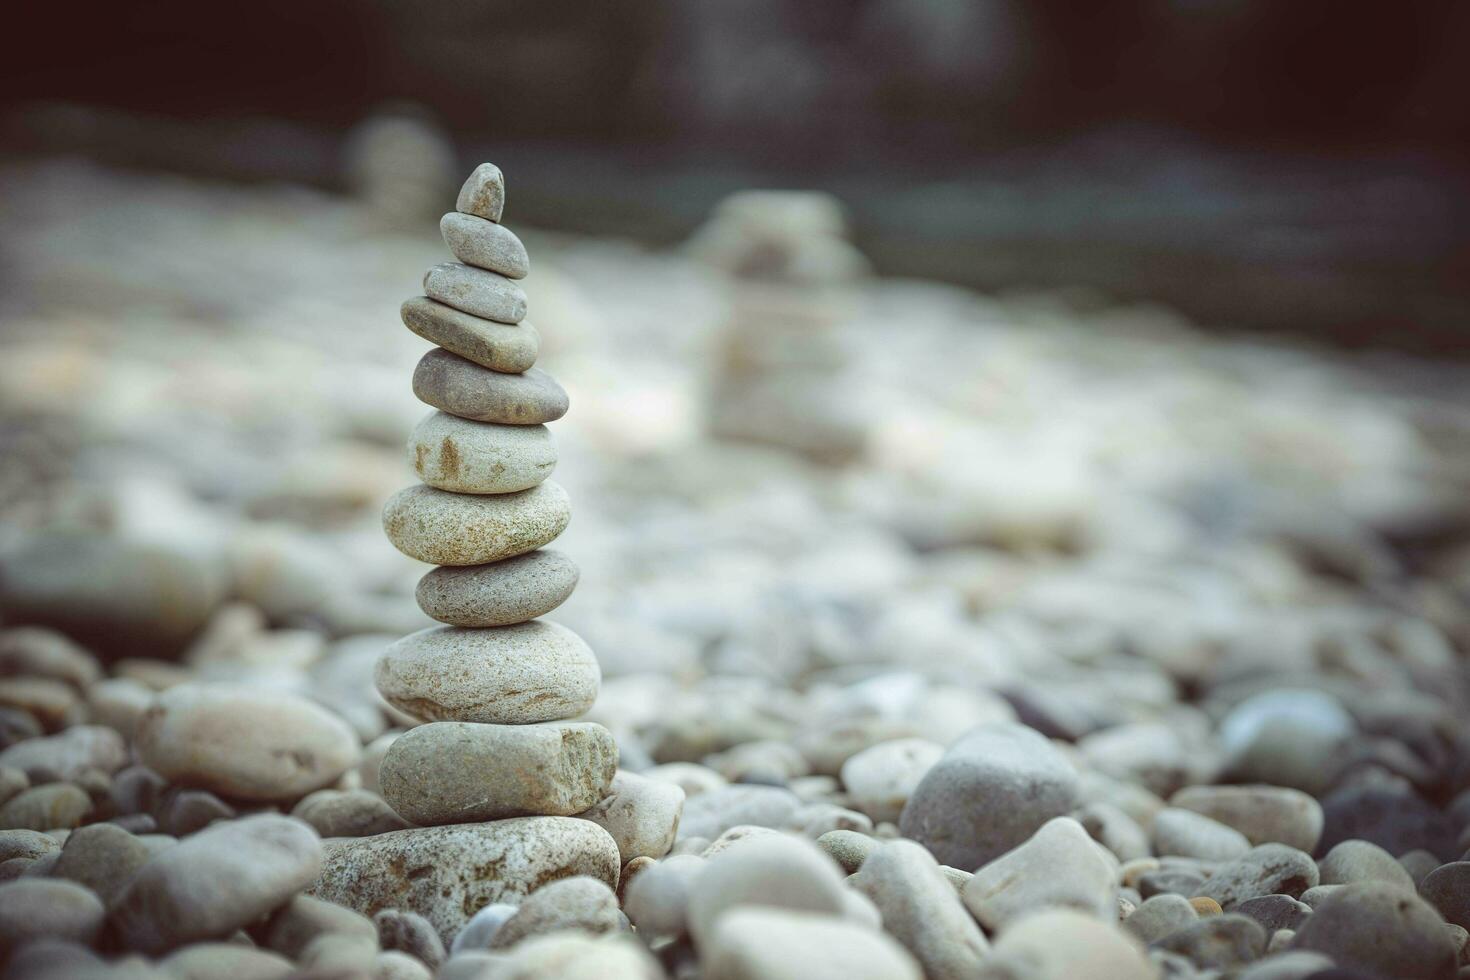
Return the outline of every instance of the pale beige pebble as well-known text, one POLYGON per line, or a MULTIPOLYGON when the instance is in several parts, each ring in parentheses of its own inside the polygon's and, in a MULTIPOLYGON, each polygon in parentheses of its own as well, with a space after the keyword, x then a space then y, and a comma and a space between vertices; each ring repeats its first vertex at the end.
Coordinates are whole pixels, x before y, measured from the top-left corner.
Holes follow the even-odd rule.
POLYGON ((930 853, 915 842, 900 840, 880 844, 867 857, 858 871, 849 880, 849 884, 872 900, 881 914, 880 924, 918 959, 928 980, 961 980, 975 975, 989 951, 989 943, 930 853))
POLYGON ((27 943, 40 939, 71 940, 89 946, 97 937, 104 923, 106 911, 100 899, 90 890, 75 882, 40 878, 27 878, 0 884, 0 960, 27 943))
POLYGON ((403 733, 398 731, 390 731, 378 737, 364 747, 361 760, 357 768, 362 789, 381 795, 380 774, 382 761, 391 745, 403 733))
POLYGON ((371 938, 376 943, 379 932, 374 922, 358 912, 340 905, 302 894, 295 896, 272 914, 260 938, 264 945, 291 959, 299 957, 305 946, 321 934, 340 933, 371 938))
POLYGON ((703 759, 704 764, 714 769, 731 782, 751 782, 782 783, 809 774, 809 765, 796 747, 780 739, 762 739, 741 743, 723 751, 710 754, 703 759))
POLYGON ((515 914, 496 930, 490 944, 491 949, 508 948, 530 937, 566 929, 593 934, 603 934, 618 931, 623 920, 614 891, 603 881, 586 876, 575 876, 546 884, 529 895, 521 902, 515 914))
MULTIPOLYGON (((1283 928, 1273 932, 1267 944, 1266 953, 1271 954, 1291 949, 1297 930, 1283 928)), ((1317 969, 1325 969, 1332 965, 1332 958, 1310 951, 1293 951, 1305 956, 1313 956, 1327 962, 1317 969)))
POLYGON ((21 741, 0 751, 0 765, 51 779, 76 780, 89 770, 111 774, 122 768, 128 760, 127 746, 123 738, 112 728, 94 725, 77 725, 53 735, 21 741))
POLYGON ((698 855, 670 855, 643 870, 628 884, 622 908, 640 933, 652 937, 677 937, 686 933, 688 898, 694 881, 708 863, 698 855))
POLYGON ((101 676, 101 669, 96 658, 63 634, 49 628, 24 626, 0 630, 0 676, 35 676, 66 682, 79 689, 86 689, 101 676))
POLYGON ((504 324, 465 313, 421 295, 405 301, 400 308, 400 318, 409 330, 439 347, 492 371, 517 375, 530 369, 539 355, 540 333, 528 319, 516 324, 504 324))
POLYGON ((412 829, 366 838, 325 841, 326 860, 311 894, 371 914, 388 907, 422 914, 438 931, 447 944, 478 909, 493 903, 518 900, 546 881, 585 873, 615 887, 620 868, 616 844, 601 827, 575 818, 537 816, 507 819, 488 823, 412 829))
POLYGON ((687 800, 702 793, 723 788, 728 785, 728 781, 718 773, 708 767, 697 763, 680 761, 660 764, 640 772, 643 777, 674 784, 683 790, 687 800))
POLYGON ((84 712, 80 694, 67 682, 41 677, 0 677, 0 707, 14 708, 25 712, 39 722, 46 731, 57 731, 79 720, 84 712))
POLYGON ((60 851, 62 845, 53 837, 42 832, 26 829, 0 830, 0 862, 18 858, 28 860, 34 860, 60 851))
POLYGON ((378 953, 371 980, 432 980, 433 974, 428 966, 408 954, 395 950, 378 953))
POLYGON ((137 681, 127 678, 110 678, 91 685, 86 694, 89 718, 93 723, 111 728, 127 739, 133 739, 140 720, 152 703, 156 692, 137 681))
POLYGON ((1212 861, 1230 861, 1250 851, 1251 844, 1244 834, 1226 825, 1194 811, 1169 806, 1156 815, 1151 833, 1155 853, 1161 856, 1180 856, 1212 861))
POLYGON ((1350 839, 1339 842, 1318 861, 1321 885, 1341 885, 1370 880, 1387 882, 1412 894, 1416 893, 1416 887, 1411 875, 1395 857, 1381 847, 1366 840, 1350 839))
POLYGON ((446 349, 434 348, 427 352, 416 365, 412 378, 412 391, 424 403, 456 416, 481 422, 516 425, 542 424, 554 421, 565 415, 570 405, 569 396, 563 387, 547 373, 533 367, 516 374, 490 370, 446 349))
POLYGON ((500 224, 477 216, 460 212, 451 212, 442 216, 440 223, 441 234, 448 248, 461 262, 514 279, 524 278, 529 273, 529 257, 524 245, 516 235, 500 224))
POLYGON ((870 834, 874 833, 873 821, 865 814, 831 803, 806 803, 792 813, 787 822, 786 827, 814 840, 833 830, 847 830, 870 834))
POLYGON ((557 608, 573 593, 579 578, 579 568, 570 558, 558 550, 544 548, 484 565, 438 567, 426 574, 417 585, 416 598, 421 609, 432 618, 451 625, 473 627, 510 625, 534 619, 557 608))
POLYGON ((456 209, 460 213, 477 216, 489 221, 498 222, 502 216, 505 200, 504 178, 499 168, 488 162, 479 165, 466 180, 457 196, 456 209))
POLYGON ((853 806, 862 811, 875 821, 897 822, 909 797, 927 772, 944 754, 944 746, 926 739, 908 738, 878 743, 851 756, 842 764, 841 779, 851 798, 853 806))
POLYGON ((195 679, 192 670, 176 662, 147 658, 134 657, 121 660, 113 664, 113 676, 135 680, 158 693, 195 679))
POLYGON ((139 724, 135 748, 142 762, 170 781, 215 792, 234 799, 265 802, 288 802, 331 784, 359 762, 361 747, 355 731, 336 714, 307 699, 283 692, 222 685, 181 685, 161 694, 139 724))
POLYGON ((1136 859, 1123 863, 1120 869, 1120 881, 1124 886, 1137 888, 1140 876, 1152 871, 1157 870, 1161 867, 1161 863, 1157 858, 1148 857, 1136 859))
POLYGON ((324 788, 303 797, 292 810, 292 815, 312 826, 323 837, 364 837, 408 828, 411 824, 393 810, 389 803, 377 794, 362 789, 346 791, 324 788))
POLYGON ((833 917, 770 907, 744 906, 730 910, 715 925, 712 933, 700 949, 703 980, 921 980, 923 974, 919 965, 903 947, 885 933, 833 917))
POLYGON ((855 831, 838 829, 830 831, 819 836, 816 840, 817 845, 843 868, 849 874, 856 873, 869 855, 880 845, 879 841, 869 835, 855 831))
POLYGON ((21 792, 28 788, 31 784, 27 773, 20 768, 8 765, 0 765, 0 807, 21 792))
MULTIPOLYGON (((503 958, 496 961, 490 972, 473 976, 477 980, 649 980, 663 980, 665 974, 659 964, 641 943, 622 935, 589 935, 576 932, 564 931, 529 938, 502 954, 503 958)), ((453 980, 441 972, 440 980, 453 980)))
POLYGON ((783 832, 769 827, 754 825, 745 825, 741 824, 729 828, 713 841, 707 844, 699 853, 706 859, 711 858, 739 843, 757 838, 783 836, 783 832))
POLYGON ((131 878, 152 856, 152 851, 147 843, 114 824, 103 822, 77 828, 67 839, 52 871, 52 876, 75 881, 91 889, 106 905, 111 905, 131 878))
POLYGON ((127 947, 155 955, 189 942, 226 937, 284 903, 315 879, 322 865, 322 845, 316 834, 303 822, 273 814, 262 814, 214 825, 158 852, 130 879, 112 908, 112 925, 127 947))
POLYGON ((613 778, 607 796, 579 815, 604 827, 618 843, 620 854, 625 863, 637 857, 661 858, 668 854, 674 843, 685 797, 682 789, 669 783, 644 777, 635 773, 619 770, 613 778))
POLYGON ((1071 909, 1052 907, 1022 918, 1000 932, 992 947, 992 958, 985 966, 996 977, 1024 977, 1028 980, 1156 980, 1160 973, 1146 955, 1142 944, 1115 924, 1071 909))
POLYGON ((374 677, 380 692, 394 706, 424 720, 449 720, 511 725, 574 718, 592 707, 600 682, 600 668, 591 650, 574 632, 557 624, 538 620, 509 626, 481 629, 440 626, 414 633, 389 646, 378 662, 374 677))
POLYGON ((518 324, 527 314, 527 301, 524 291, 512 280, 499 274, 459 263, 441 263, 431 268, 425 275, 422 283, 425 294, 430 298, 468 314, 508 324, 518 324))
POLYGON ((0 808, 0 830, 26 829, 44 831, 77 827, 92 813, 94 805, 90 796, 78 786, 70 783, 48 783, 22 791, 0 808))
POLYGON ((628 886, 640 873, 657 864, 656 859, 646 856, 640 855, 624 863, 620 875, 617 894, 621 906, 624 900, 628 886))
POLYGON ((290 960, 275 952, 224 942, 213 942, 192 945, 172 953, 160 961, 159 965, 172 980, 275 980, 289 976, 296 968, 290 960))
POLYGON ((703 949, 714 933, 720 918, 740 905, 769 905, 786 912, 805 911, 840 916, 844 911, 844 882, 840 867, 810 841, 778 834, 758 836, 735 844, 711 858, 701 874, 693 882, 688 905, 689 930, 697 947, 703 949))
POLYGON ((619 755, 612 733, 599 724, 579 722, 555 722, 527 725, 479 724, 453 721, 429 723, 412 729, 393 742, 379 770, 383 797, 403 818, 420 825, 475 822, 530 815, 569 816, 580 813, 602 799, 612 785, 619 755))
POLYGON ((1066 906, 1106 920, 1115 918, 1118 866, 1107 851, 1089 838, 1082 826, 1069 817, 1056 817, 1046 823, 1021 845, 981 867, 964 887, 963 900, 979 922, 989 930, 1004 930, 1008 924, 1040 908, 1066 906))
POLYGON ((557 451, 549 429, 542 425, 506 425, 468 420, 436 410, 421 420, 411 434, 407 446, 410 463, 424 484, 443 490, 465 494, 503 494, 531 488, 550 476, 557 462, 557 451))
POLYGON ((1324 818, 1321 805, 1310 795, 1293 788, 1256 784, 1252 785, 1189 786, 1178 790, 1170 799, 1170 805, 1203 814, 1239 831, 1254 845, 1276 842, 1311 853, 1320 839, 1324 818))
POLYGON ((461 566, 485 564, 535 550, 555 539, 569 524, 571 515, 569 497, 559 485, 549 480, 522 492, 492 495, 471 495, 447 492, 421 484, 409 487, 392 496, 383 509, 383 528, 391 543, 409 557, 432 564, 461 566))
POLYGON ((518 906, 507 903, 492 903, 479 909, 455 935, 449 953, 452 958, 466 951, 488 949, 495 935, 504 924, 518 912, 518 906))
POLYGON ((374 967, 379 953, 376 937, 342 933, 324 933, 315 937, 306 944, 298 958, 298 966, 309 974, 344 974, 350 976, 369 975, 374 967))

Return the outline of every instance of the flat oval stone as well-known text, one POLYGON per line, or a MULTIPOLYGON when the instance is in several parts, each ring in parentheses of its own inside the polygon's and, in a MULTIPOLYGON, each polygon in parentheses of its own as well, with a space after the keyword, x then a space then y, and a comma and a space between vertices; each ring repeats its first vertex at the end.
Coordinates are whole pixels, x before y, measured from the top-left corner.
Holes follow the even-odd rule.
POLYGON ((532 551, 554 540, 570 522, 569 497, 559 485, 548 481, 526 490, 508 494, 476 495, 454 493, 422 485, 408 487, 391 497, 384 507, 383 526, 388 539, 403 553, 418 560, 439 565, 480 565, 532 551))
POLYGON ((450 720, 512 725, 568 719, 587 711, 595 700, 600 682, 600 669, 590 647, 572 631, 554 623, 540 620, 484 630, 442 626, 419 631, 389 645, 377 663, 374 680, 381 694, 394 706, 424 720, 450 720))
POLYGON ((416 913, 427 919, 447 945, 477 911, 495 902, 513 903, 549 881, 585 874, 614 887, 620 871, 616 844, 605 830, 589 821, 557 816, 534 816, 485 823, 411 829, 366 838, 326 841, 326 863, 311 893, 371 916, 390 908, 416 913))
POLYGON ((179 685, 160 694, 139 724, 135 745, 141 762, 172 782, 207 790, 235 799, 265 802, 292 802, 337 780, 360 759, 360 742, 354 730, 333 712, 305 698, 277 691, 242 689, 227 685, 179 685))
POLYGON ((461 494, 503 494, 527 489, 545 481, 557 463, 557 451, 549 430, 543 425, 503 425, 472 421, 437 411, 423 419, 413 430, 408 443, 409 458, 417 474, 429 486, 461 494))
POLYGON ((415 334, 441 347, 491 370, 506 373, 519 373, 531 368, 539 353, 539 333, 530 321, 524 320, 517 324, 505 324, 473 316, 426 297, 414 297, 404 302, 400 309, 401 321, 415 334))
POLYGON ((571 595, 580 577, 577 565, 564 553, 550 549, 540 549, 526 554, 483 565, 436 568, 425 575, 418 584, 416 598, 421 609, 435 620, 457 626, 478 627, 509 625, 534 619, 555 609, 571 595))
POLYGON ((606 796, 616 771, 618 751, 611 733, 601 725, 581 722, 534 725, 497 725, 460 722, 437 722, 413 728, 394 742, 380 766, 380 783, 383 796, 398 814, 419 825, 476 822, 531 815, 571 816, 588 809, 606 796))
POLYGON ((508 278, 489 271, 458 263, 442 263, 431 268, 423 279, 424 292, 431 298, 466 313, 507 324, 517 324, 525 317, 527 310, 527 299, 522 289, 508 278))
POLYGON ((517 236, 501 225, 481 217, 451 211, 441 218, 441 233, 451 252, 463 263, 494 272, 512 279, 524 278, 529 273, 529 259, 526 249, 517 236))
POLYGON ((426 353, 415 368, 412 385, 415 396, 427 404, 459 417, 477 421, 516 425, 530 425, 551 422, 564 416, 569 406, 568 394, 554 379, 539 369, 531 368, 520 374, 501 373, 489 370, 443 349, 435 349, 426 353))
POLYGON ((502 215, 505 198, 504 178, 500 169, 491 163, 482 163, 472 173, 463 185, 457 197, 456 208, 459 212, 477 216, 493 222, 498 222, 502 215))

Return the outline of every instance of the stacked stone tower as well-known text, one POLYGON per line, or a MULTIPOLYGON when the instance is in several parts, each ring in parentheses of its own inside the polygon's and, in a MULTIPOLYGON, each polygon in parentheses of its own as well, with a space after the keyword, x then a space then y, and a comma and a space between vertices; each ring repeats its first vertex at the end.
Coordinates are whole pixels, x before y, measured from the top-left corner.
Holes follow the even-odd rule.
POLYGON ((583 812, 607 796, 617 765, 616 741, 601 725, 570 721, 591 707, 600 685, 600 668, 591 650, 573 631, 537 618, 561 605, 577 585, 578 567, 564 554, 544 547, 559 535, 570 519, 568 496, 548 478, 558 459, 547 425, 568 411, 568 395, 551 377, 535 368, 539 334, 526 317, 527 299, 516 281, 529 273, 529 258, 520 240, 500 223, 505 189, 499 168, 483 163, 470 177, 440 229, 457 260, 428 270, 423 295, 404 302, 400 313, 409 329, 437 345, 421 359, 412 378, 415 395, 435 409, 417 425, 408 443, 410 461, 423 483, 401 490, 384 506, 384 531, 399 551, 435 566, 418 584, 417 599, 425 613, 446 625, 419 631, 389 646, 376 667, 376 684, 389 703, 426 723, 397 738, 382 762, 380 783, 384 797, 403 818, 422 826, 492 821, 525 816, 567 816, 583 812))

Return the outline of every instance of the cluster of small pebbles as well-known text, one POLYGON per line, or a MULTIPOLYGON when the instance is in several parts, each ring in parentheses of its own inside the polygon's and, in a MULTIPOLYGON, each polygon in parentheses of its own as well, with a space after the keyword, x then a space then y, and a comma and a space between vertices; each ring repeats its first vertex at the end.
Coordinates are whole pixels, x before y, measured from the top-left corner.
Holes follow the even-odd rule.
MULTIPOLYGON (((355 213, 332 201, 81 171, 72 164, 16 176, 18 208, 58 198, 119 223, 66 234, 23 210, 16 291, 71 296, 98 282, 127 329, 90 333, 84 312, 22 322, 0 304, 0 434, 9 464, 0 477, 0 978, 675 978, 1081 980, 1466 979, 1470 920, 1470 541, 1470 411, 1451 367, 1407 385, 1315 353, 1210 337, 1153 310, 1100 308, 1083 297, 984 298, 917 284, 874 282, 868 306, 820 328, 849 351, 874 417, 861 453, 840 470, 705 438, 690 374, 697 346, 737 321, 693 263, 612 243, 557 243, 535 274, 500 218, 504 184, 483 167, 440 230, 460 264, 437 267, 401 313, 409 330, 363 345, 362 318, 385 307, 377 271, 431 262, 439 243, 359 234, 355 213), (202 242, 210 222, 233 230, 235 274, 219 277, 217 253, 165 247, 159 227, 202 242), (535 365, 551 363, 578 400, 552 444, 543 426, 567 410, 566 394, 535 365), (551 468, 585 502, 573 527, 551 468), (423 485, 394 494, 408 458, 423 485), (531 293, 547 344, 524 318, 531 293), (575 303, 573 278, 600 300, 575 303)), ((822 241, 786 248, 820 258, 834 234, 806 209, 760 226, 813 224, 822 241)))

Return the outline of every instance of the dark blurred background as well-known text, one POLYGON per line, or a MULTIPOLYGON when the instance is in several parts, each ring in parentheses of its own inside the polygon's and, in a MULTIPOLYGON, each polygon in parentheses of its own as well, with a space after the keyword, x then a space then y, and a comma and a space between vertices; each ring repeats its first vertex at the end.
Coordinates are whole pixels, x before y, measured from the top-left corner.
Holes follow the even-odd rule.
POLYGON ((263 2, 236 9, 164 0, 146 4, 33 5, 14 23, 0 91, 4 149, 11 157, 74 151, 108 164, 230 178, 340 186, 349 132, 384 105, 407 105, 451 137, 465 161, 493 159, 514 175, 517 219, 544 227, 670 243, 685 237, 729 191, 752 186, 815 187, 835 192, 851 210, 858 243, 880 273, 947 280, 983 289, 1091 287, 1111 298, 1163 300, 1210 325, 1305 332, 1346 344, 1460 352, 1470 318, 1470 98, 1470 4, 1435 0, 1390 5, 1252 0, 1134 0, 1087 6, 1055 0, 754 0, 742 3, 525 0, 263 2))

